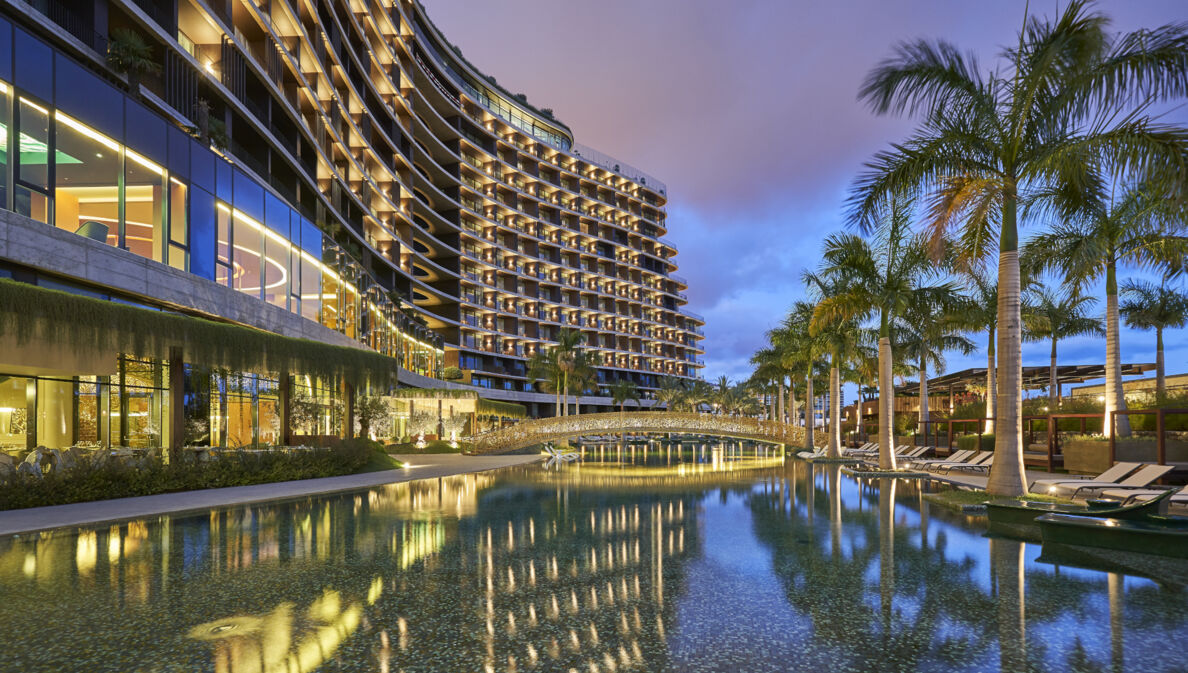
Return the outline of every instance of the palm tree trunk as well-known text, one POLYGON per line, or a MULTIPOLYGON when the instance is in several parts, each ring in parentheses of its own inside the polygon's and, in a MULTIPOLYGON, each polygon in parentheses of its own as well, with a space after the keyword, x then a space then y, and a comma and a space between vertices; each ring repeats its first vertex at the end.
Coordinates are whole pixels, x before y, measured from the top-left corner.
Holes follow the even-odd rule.
POLYGON ((929 428, 928 422, 930 414, 929 405, 929 396, 927 366, 927 358, 921 353, 919 365, 919 375, 920 379, 919 390, 920 399, 919 410, 919 426, 918 430, 927 436, 929 428))
POLYGON ((827 456, 831 458, 839 458, 841 443, 841 427, 840 418, 841 412, 840 380, 837 354, 833 354, 830 372, 830 409, 829 413, 830 429, 827 456))
POLYGON ((1164 359, 1163 327, 1156 327, 1157 346, 1156 361, 1156 386, 1157 398, 1161 400, 1166 396, 1166 389, 1164 359))
POLYGON ((784 383, 782 379, 779 382, 778 391, 777 410, 778 414, 774 419, 780 422, 783 422, 785 409, 784 394, 784 383))
POLYGON ((881 469, 888 470, 896 469, 897 465, 894 450, 892 433, 893 429, 893 417, 894 409, 892 367, 892 352, 889 336, 880 336, 878 355, 879 381, 879 413, 878 422, 879 444, 879 465, 881 469))
POLYGON ((805 395, 806 399, 805 426, 805 448, 811 451, 815 449, 813 420, 813 377, 812 366, 810 362, 806 379, 806 391, 805 395))
POLYGON ((1060 398, 1058 386, 1057 367, 1057 339, 1053 337, 1051 345, 1049 376, 1049 413, 1056 413, 1060 398))
POLYGON ((990 328, 987 348, 988 360, 986 389, 985 398, 986 414, 985 433, 993 433, 997 405, 996 382, 995 337, 995 328, 990 328))
POLYGON ((797 416, 796 412, 797 408, 794 391, 794 379, 789 381, 786 400, 786 405, 787 417, 783 420, 791 425, 796 425, 796 420, 797 416))
MULTIPOLYGON (((1126 410, 1126 405, 1121 380, 1121 371, 1119 334, 1118 294, 1115 263, 1111 262, 1107 267, 1106 282, 1106 325, 1107 339, 1105 397, 1103 424, 1103 434, 1109 438, 1111 431, 1111 426, 1115 424, 1111 412, 1115 410, 1126 410)), ((1117 437, 1129 437, 1131 433, 1127 415, 1117 415, 1116 420, 1116 427, 1112 429, 1117 437)))
POLYGON ((1016 204, 1013 194, 1008 194, 1004 203, 999 262, 997 326, 998 330, 998 355, 1001 362, 997 370, 997 404, 995 420, 995 458, 987 486, 988 493, 994 495, 1017 496, 1027 492, 1023 457, 1021 399, 1021 350, 1020 275, 1017 245, 1016 204))

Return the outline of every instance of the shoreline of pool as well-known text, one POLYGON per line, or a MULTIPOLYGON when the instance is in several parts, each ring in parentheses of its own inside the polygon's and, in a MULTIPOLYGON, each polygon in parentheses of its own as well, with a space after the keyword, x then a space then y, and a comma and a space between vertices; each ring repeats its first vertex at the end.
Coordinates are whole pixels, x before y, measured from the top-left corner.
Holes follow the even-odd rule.
POLYGON ((406 465, 400 469, 312 479, 190 491, 30 508, 0 512, 0 536, 40 533, 60 529, 92 526, 156 516, 176 515, 228 507, 275 502, 361 490, 394 483, 459 475, 527 464, 542 460, 542 455, 467 456, 459 454, 410 454, 393 456, 406 465))

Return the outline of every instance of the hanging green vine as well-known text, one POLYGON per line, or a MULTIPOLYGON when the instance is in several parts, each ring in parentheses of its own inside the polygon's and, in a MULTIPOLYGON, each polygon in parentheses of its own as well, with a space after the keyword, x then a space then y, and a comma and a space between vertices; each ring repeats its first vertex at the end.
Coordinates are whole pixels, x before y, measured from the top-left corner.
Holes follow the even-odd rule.
POLYGON ((187 362, 239 371, 304 373, 328 380, 340 380, 359 387, 367 384, 385 391, 395 384, 398 368, 397 359, 373 351, 325 344, 310 340, 286 337, 260 330, 48 289, 0 278, 0 337, 13 337, 19 346, 40 341, 82 351, 109 353, 126 353, 144 357, 167 358, 172 348, 181 348, 187 362))

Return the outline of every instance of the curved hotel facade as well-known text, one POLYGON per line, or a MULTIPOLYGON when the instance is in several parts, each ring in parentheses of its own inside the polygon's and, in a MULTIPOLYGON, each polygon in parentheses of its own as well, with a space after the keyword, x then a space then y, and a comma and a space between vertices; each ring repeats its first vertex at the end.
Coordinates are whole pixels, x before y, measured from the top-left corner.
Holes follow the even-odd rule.
POLYGON ((552 400, 528 379, 525 361, 566 329, 580 330, 601 359, 599 384, 629 379, 647 391, 663 376, 696 377, 702 320, 688 311, 665 222, 666 189, 656 178, 577 144, 567 126, 476 70, 445 40, 416 1, 85 0, 75 3, 13 0, 0 8, 0 176, 0 445, 98 446, 281 443, 291 434, 290 400, 300 397, 322 409, 303 434, 351 434, 354 394, 388 392, 396 385, 469 387, 487 397, 524 403, 531 414, 551 414, 552 400), (231 331, 245 327, 268 333, 270 340, 231 331))

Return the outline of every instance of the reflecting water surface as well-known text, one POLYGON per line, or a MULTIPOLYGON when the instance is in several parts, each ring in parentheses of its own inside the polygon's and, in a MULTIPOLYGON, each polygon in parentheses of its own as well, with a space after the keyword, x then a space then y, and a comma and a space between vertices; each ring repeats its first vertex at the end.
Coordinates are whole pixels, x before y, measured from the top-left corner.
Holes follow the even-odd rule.
POLYGON ((399 484, 341 496, 129 522, 110 527, 0 539, 0 619, 7 626, 0 671, 212 671, 222 673, 341 671, 1030 671, 1184 671, 1178 645, 1188 637, 1188 591, 1166 581, 1041 562, 1039 545, 984 537, 982 522, 928 505, 915 481, 854 481, 832 465, 815 466, 754 451, 684 449, 678 462, 653 449, 653 456, 620 459, 588 449, 585 463, 547 471, 538 466, 399 484))

